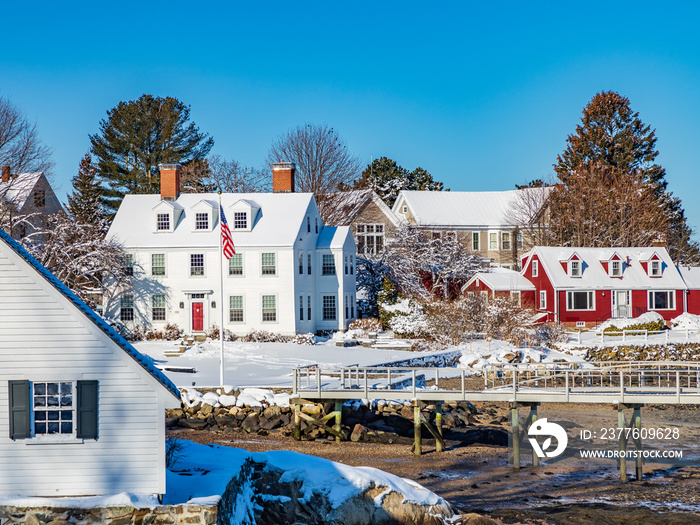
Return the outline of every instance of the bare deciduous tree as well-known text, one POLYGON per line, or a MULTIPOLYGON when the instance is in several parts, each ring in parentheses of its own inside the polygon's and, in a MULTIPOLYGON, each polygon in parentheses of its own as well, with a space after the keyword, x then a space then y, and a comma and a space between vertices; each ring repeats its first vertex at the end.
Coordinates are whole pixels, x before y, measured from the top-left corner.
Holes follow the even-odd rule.
POLYGON ((40 141, 36 124, 29 121, 21 110, 11 103, 9 99, 0 96, 0 166, 10 165, 12 173, 34 172, 41 171, 48 172, 53 165, 51 158, 52 151, 40 141))
POLYGON ((257 169, 244 166, 234 160, 227 160, 217 155, 213 155, 203 160, 194 160, 184 165, 181 174, 181 187, 183 192, 197 193, 202 192, 216 192, 220 190, 225 193, 252 193, 270 191, 270 176, 257 169))
POLYGON ((272 143, 266 160, 269 165, 275 162, 294 162, 297 167, 295 179, 295 190, 301 192, 312 192, 318 197, 349 187, 359 176, 361 166, 359 158, 350 153, 345 142, 334 129, 324 125, 305 124, 291 129, 285 134, 280 136, 272 143))
POLYGON ((547 225, 549 218, 548 201, 550 194, 554 188, 550 186, 542 185, 537 187, 520 188, 516 194, 504 216, 504 222, 515 227, 518 231, 522 232, 526 250, 536 245, 549 245, 551 241, 551 233, 547 225))

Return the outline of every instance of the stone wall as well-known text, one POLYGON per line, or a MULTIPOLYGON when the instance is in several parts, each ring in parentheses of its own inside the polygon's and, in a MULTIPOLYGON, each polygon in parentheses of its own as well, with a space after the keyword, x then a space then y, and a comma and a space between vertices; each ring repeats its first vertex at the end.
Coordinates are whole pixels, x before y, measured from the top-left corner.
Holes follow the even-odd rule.
POLYGON ((218 510, 216 506, 178 505, 180 506, 160 506, 155 508, 137 509, 129 506, 85 509, 74 508, 42 507, 0 507, 0 525, 6 525, 22 524, 29 525, 90 525, 97 524, 120 525, 161 525, 176 524, 213 525, 217 523, 218 510))

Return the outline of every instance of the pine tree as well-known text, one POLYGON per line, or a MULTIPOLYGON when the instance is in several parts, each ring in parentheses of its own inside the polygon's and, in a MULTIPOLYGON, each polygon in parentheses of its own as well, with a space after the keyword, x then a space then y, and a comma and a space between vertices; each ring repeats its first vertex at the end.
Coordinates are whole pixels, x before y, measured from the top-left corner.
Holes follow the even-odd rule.
POLYGON ((99 181, 96 176, 96 169, 92 163, 92 159, 89 153, 84 156, 80 163, 78 174, 72 179, 73 193, 68 196, 68 211, 70 215, 75 221, 96 226, 101 229, 106 231, 105 213, 102 204, 102 189, 99 181))
POLYGON ((573 242, 585 246, 619 245, 624 242, 634 245, 648 244, 650 239, 661 237, 666 238, 672 258, 686 262, 698 256, 698 247, 691 240, 680 200, 667 191, 664 168, 654 162, 657 156, 655 131, 641 121, 639 114, 631 109, 629 99, 614 91, 597 93, 584 109, 582 118, 574 133, 568 136, 566 149, 557 159, 554 169, 563 185, 558 187, 553 196, 558 201, 551 209, 551 223, 555 230, 555 242, 566 244, 573 242), (610 210, 626 210, 635 209, 635 215, 611 212, 610 210), (577 221, 570 220, 572 214, 578 217, 577 221), (649 214, 648 218, 639 217, 639 214, 649 214), (644 202, 646 207, 639 206, 639 202, 644 202), (663 212, 659 218, 658 209, 663 212))
POLYGON ((194 123, 189 121, 190 107, 172 97, 163 98, 145 94, 137 100, 121 103, 107 112, 107 119, 100 121, 100 132, 90 136, 92 154, 96 157, 98 174, 107 184, 103 199, 108 215, 113 216, 126 193, 157 193, 159 189, 159 176, 158 163, 176 163, 185 164, 193 160, 205 158, 213 146, 213 139, 200 132, 194 123))

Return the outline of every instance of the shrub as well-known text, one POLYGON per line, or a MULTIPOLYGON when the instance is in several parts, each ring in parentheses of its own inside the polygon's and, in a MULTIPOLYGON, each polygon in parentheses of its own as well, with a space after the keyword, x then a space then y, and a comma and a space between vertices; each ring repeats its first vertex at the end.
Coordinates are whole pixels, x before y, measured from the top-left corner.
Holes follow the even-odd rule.
POLYGON ((288 336, 273 333, 263 330, 254 330, 249 333, 241 337, 241 340, 247 342, 290 342, 293 338, 288 336))
POLYGON ((292 339, 293 343, 301 345, 315 345, 315 338, 314 334, 310 333, 297 333, 292 339))
POLYGON ((378 319, 374 318, 365 318, 363 319, 356 319, 352 321, 349 325, 348 330, 358 331, 362 336, 367 336, 368 332, 377 333, 382 331, 382 324, 378 319))
POLYGON ((634 324, 623 328, 619 328, 613 325, 606 327, 603 331, 604 333, 617 332, 622 332, 622 330, 639 330, 658 331, 665 330, 666 326, 663 320, 654 321, 643 323, 634 324))
MULTIPOLYGON (((217 340, 220 339, 220 334, 218 325, 214 325, 209 329, 208 329, 205 336, 213 340, 217 340)), ((236 341, 239 337, 227 329, 224 329, 224 341, 236 341)))

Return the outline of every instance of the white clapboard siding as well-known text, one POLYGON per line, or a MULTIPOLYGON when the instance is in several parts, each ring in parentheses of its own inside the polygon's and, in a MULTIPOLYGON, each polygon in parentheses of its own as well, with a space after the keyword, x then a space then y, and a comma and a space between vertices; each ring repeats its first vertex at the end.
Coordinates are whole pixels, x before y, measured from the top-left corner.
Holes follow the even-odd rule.
POLYGON ((0 492, 30 496, 101 495, 125 491, 140 493, 165 493, 165 441, 164 408, 178 405, 177 399, 131 356, 119 346, 41 275, 0 239, 0 492), (97 380, 99 384, 98 439, 66 443, 39 443, 35 440, 11 440, 9 432, 8 383, 12 380, 47 381, 97 380))

